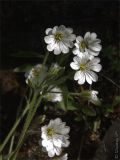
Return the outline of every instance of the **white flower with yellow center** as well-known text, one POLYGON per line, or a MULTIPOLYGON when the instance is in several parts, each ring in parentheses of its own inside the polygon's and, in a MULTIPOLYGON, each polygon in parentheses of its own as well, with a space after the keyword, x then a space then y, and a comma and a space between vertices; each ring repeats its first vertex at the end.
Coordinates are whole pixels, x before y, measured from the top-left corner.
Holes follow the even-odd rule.
POLYGON ((55 155, 59 156, 60 155, 62 151, 62 147, 68 147, 70 143, 68 139, 69 139, 69 135, 68 134, 70 131, 70 127, 66 126, 66 123, 61 120, 60 118, 56 118, 55 120, 50 120, 49 124, 44 126, 41 128, 42 134, 41 133, 42 142, 42 146, 45 147, 49 157, 54 157, 55 155))
POLYGON ((56 55, 59 55, 61 52, 65 54, 69 52, 69 48, 72 48, 73 46, 73 41, 74 41, 76 37, 73 33, 72 35, 73 31, 73 29, 71 28, 67 28, 63 25, 58 26, 60 27, 56 26, 53 29, 51 28, 46 29, 46 35, 44 39, 45 41, 48 45, 47 46, 47 50, 50 51, 54 51, 55 56, 56 55))
POLYGON ((49 93, 47 93, 45 97, 46 97, 48 101, 55 102, 61 102, 63 98, 62 94, 62 90, 60 88, 56 87, 52 88, 52 86, 48 87, 53 89, 50 89, 49 93))
POLYGON ((74 63, 73 61, 70 65, 73 70, 76 70, 76 72, 74 76, 74 80, 78 81, 78 84, 82 84, 81 85, 85 83, 86 80, 89 84, 92 84, 92 82, 96 82, 98 79, 98 77, 96 73, 94 72, 99 72, 102 68, 102 66, 98 63, 100 62, 100 58, 92 58, 91 61, 88 54, 85 54, 85 55, 81 57, 77 56, 76 55, 73 59, 74 63))
POLYGON ((84 38, 80 36, 76 37, 76 41, 75 46, 77 47, 73 50, 73 54, 80 56, 81 56, 86 53, 88 53, 90 56, 90 58, 94 56, 98 56, 100 51, 101 51, 102 47, 100 44, 101 40, 97 38, 97 34, 95 33, 93 33, 87 32, 84 37, 84 38))

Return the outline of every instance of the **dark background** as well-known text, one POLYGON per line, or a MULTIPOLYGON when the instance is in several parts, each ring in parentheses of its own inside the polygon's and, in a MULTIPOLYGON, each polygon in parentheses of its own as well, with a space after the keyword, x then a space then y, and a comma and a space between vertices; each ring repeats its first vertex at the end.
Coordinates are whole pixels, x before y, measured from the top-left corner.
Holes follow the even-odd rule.
POLYGON ((118 46, 118 39, 119 31, 118 27, 119 21, 119 1, 115 0, 85 0, 42 0, 38 1, 34 0, 29 0, 7 1, 0 1, 0 5, 1 29, 1 60, 2 58, 1 65, 2 68, 9 68, 17 66, 24 63, 29 62, 37 61, 37 59, 26 59, 14 58, 10 55, 19 51, 34 51, 44 55, 44 49, 46 46, 43 40, 45 33, 45 29, 49 27, 54 27, 55 25, 59 25, 63 24, 63 25, 72 27, 74 29, 74 33, 80 35, 84 35, 86 31, 95 32, 99 35, 98 36, 102 41, 103 48, 109 45, 114 45, 118 46))
MULTIPOLYGON (((100 54, 101 59, 101 63, 103 67, 102 73, 104 73, 117 83, 120 83, 119 73, 117 65, 112 68, 115 63, 118 64, 120 60, 119 49, 119 9, 120 5, 118 0, 54 0, 21 0, 17 1, 0 0, 0 47, 1 45, 0 53, 1 63, 0 61, 1 70, 8 70, 12 69, 17 66, 28 63, 40 63, 40 59, 36 58, 19 58, 11 56, 12 54, 16 54, 19 52, 36 52, 40 54, 40 55, 44 55, 45 53, 46 44, 44 43, 45 29, 53 26, 58 25, 64 24, 67 28, 69 26, 73 28, 76 35, 84 35, 88 31, 92 32, 96 32, 98 36, 102 42, 103 49, 100 54), (111 51, 111 54, 107 51, 107 56, 105 56, 104 49, 109 46, 112 48, 116 48, 115 52, 111 51)), ((17 107, 21 98, 21 92, 18 91, 17 93, 12 91, 2 93, 1 97, 2 101, 1 105, 2 109, 2 126, 2 136, 4 137, 11 127, 15 119, 17 107)), ((114 96, 120 92, 116 86, 112 83, 103 78, 99 77, 99 80, 95 87, 99 92, 101 97, 107 101, 112 97, 113 101, 114 96)), ((23 74, 21 79, 20 75, 20 80, 25 84, 25 79, 23 74)), ((2 81, 5 81, 7 72, 5 72, 2 81)), ((11 78, 14 79, 14 77, 11 78)))

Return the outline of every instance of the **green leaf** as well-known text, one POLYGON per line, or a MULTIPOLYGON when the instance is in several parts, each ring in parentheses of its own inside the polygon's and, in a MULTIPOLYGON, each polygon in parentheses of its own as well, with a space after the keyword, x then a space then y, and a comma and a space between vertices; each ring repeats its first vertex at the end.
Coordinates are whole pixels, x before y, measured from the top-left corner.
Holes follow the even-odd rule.
POLYGON ((64 101, 62 101, 57 104, 57 108, 59 108, 65 111, 66 111, 66 109, 64 101))
POLYGON ((85 115, 90 116, 96 116, 96 112, 93 107, 89 106, 83 106, 82 109, 82 111, 85 115))
POLYGON ((42 55, 39 53, 32 51, 19 51, 19 52, 12 54, 9 56, 20 58, 37 58, 35 57, 40 58, 44 58, 44 55, 42 55))
POLYGON ((112 106, 114 107, 115 106, 119 104, 120 104, 120 96, 116 96, 114 101, 113 102, 112 106))
POLYGON ((16 72, 26 72, 30 71, 30 69, 35 65, 26 64, 15 68, 13 71, 16 72))
POLYGON ((106 112, 109 113, 113 113, 114 112, 114 108, 111 104, 111 106, 107 107, 106 112))
POLYGON ((74 120, 79 122, 83 120, 82 116, 78 116, 80 117, 76 117, 74 120))
POLYGON ((74 106, 76 105, 71 102, 69 101, 68 100, 67 109, 72 111, 77 110, 76 106, 74 106))

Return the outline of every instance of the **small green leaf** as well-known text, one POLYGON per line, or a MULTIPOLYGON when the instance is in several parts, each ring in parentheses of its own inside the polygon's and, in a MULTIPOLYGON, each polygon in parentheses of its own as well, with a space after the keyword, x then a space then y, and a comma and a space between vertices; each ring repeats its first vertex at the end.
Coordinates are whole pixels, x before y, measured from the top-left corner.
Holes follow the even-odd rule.
POLYGON ((110 113, 108 112, 112 113, 114 111, 114 107, 111 105, 106 105, 105 108, 107 113, 110 113))
POLYGON ((67 106, 67 110, 71 110, 72 111, 77 110, 77 109, 74 103, 70 101, 68 101, 67 106))
POLYGON ((27 72, 35 65, 26 64, 15 68, 13 71, 16 72, 27 72))
POLYGON ((120 104, 120 96, 116 96, 114 101, 113 102, 112 106, 114 107, 115 106, 119 104, 120 104))
POLYGON ((83 106, 82 109, 82 111, 85 115, 90 116, 96 116, 96 112, 93 107, 89 106, 83 106))
POLYGON ((29 51, 19 51, 19 52, 12 54, 9 56, 20 58, 37 58, 35 57, 40 58, 44 58, 44 55, 41 55, 40 53, 29 51))
POLYGON ((66 107, 64 101, 62 101, 58 103, 57 106, 59 108, 65 111, 66 111, 66 107))
POLYGON ((74 120, 79 122, 83 120, 83 119, 80 115, 78 118, 77 116, 74 120))

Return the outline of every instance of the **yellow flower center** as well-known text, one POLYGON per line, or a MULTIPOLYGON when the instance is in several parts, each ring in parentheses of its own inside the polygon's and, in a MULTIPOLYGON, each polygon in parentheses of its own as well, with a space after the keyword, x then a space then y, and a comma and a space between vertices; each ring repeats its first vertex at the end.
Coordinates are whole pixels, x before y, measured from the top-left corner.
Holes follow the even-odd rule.
POLYGON ((80 49, 85 50, 86 47, 87 49, 87 45, 85 41, 82 41, 80 44, 80 49))
POLYGON ((50 138, 51 137, 55 134, 55 132, 53 128, 48 128, 47 130, 47 134, 50 138))
POLYGON ((85 64, 80 64, 80 69, 81 71, 85 71, 87 69, 87 65, 85 64))
POLYGON ((41 69, 39 68, 36 69, 36 68, 32 70, 32 74, 35 76, 39 76, 40 74, 41 69))
POLYGON ((63 34, 58 32, 58 33, 55 34, 55 40, 58 42, 62 40, 64 36, 63 35, 63 34))

